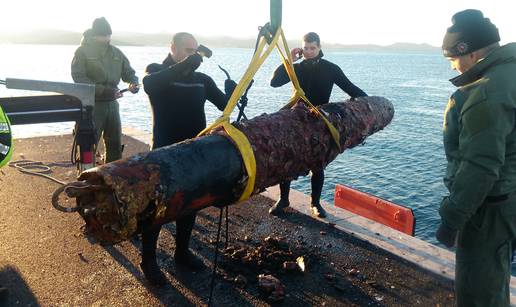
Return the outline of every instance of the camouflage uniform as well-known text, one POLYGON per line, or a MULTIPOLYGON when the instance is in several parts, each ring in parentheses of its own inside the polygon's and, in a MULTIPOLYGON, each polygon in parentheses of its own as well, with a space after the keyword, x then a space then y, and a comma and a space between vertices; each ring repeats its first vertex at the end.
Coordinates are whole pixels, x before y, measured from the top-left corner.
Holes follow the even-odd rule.
POLYGON ((79 48, 76 51, 71 66, 72 77, 75 82, 82 83, 95 84, 95 100, 94 119, 97 135, 97 143, 102 134, 106 151, 105 161, 110 162, 122 158, 121 129, 121 123, 118 103, 115 97, 115 93, 119 90, 117 86, 121 79, 125 82, 138 84, 138 79, 126 56, 117 48, 111 45, 97 42, 91 37, 91 30, 84 32, 84 37, 79 48))
POLYGON ((444 130, 444 146, 448 164, 444 181, 451 194, 442 203, 439 212, 442 219, 442 223, 458 231, 456 258, 456 292, 458 306, 509 306, 509 284, 511 273, 512 242, 516 237, 516 85, 514 78, 516 74, 516 43, 512 43, 496 49, 459 76, 450 81, 460 88, 451 96, 445 113, 444 130))

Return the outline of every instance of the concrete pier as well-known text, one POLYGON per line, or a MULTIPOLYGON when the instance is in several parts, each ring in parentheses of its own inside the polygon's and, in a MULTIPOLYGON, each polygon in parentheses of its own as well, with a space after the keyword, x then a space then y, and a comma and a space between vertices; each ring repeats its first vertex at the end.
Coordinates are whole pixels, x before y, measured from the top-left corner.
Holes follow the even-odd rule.
MULTIPOLYGON (((171 283, 160 289, 147 283, 139 268, 141 242, 136 239, 105 247, 90 243, 81 230, 83 222, 78 214, 65 214, 54 209, 50 204, 51 194, 60 185, 43 178, 24 174, 12 167, 4 167, 0 173, 0 285, 9 288, 9 295, 0 305, 105 305, 200 306, 207 305, 219 210, 215 207, 200 211, 194 231, 191 249, 202 259, 208 268, 200 273, 186 272, 175 266, 173 259, 175 224, 169 224, 161 232, 158 249, 158 263, 171 283)), ((323 204, 330 214, 327 219, 314 219, 309 214, 309 198, 298 191, 291 191, 291 207, 283 217, 269 216, 267 211, 277 198, 277 187, 273 187, 243 203, 230 207, 229 245, 248 247, 260 245, 266 236, 276 236, 283 239, 292 250, 306 252, 307 272, 290 275, 282 271, 270 272, 281 280, 286 289, 285 305, 298 304, 338 306, 371 305, 452 306, 454 301, 452 284, 454 268, 453 253, 360 217, 329 204, 323 204)), ((214 306, 238 305, 265 306, 272 304, 257 288, 253 274, 261 273, 234 263, 223 255, 219 257, 221 267, 214 292, 214 306), (246 286, 242 287, 231 281, 236 273, 249 277, 246 286)), ((23 158, 51 163, 69 161, 71 135, 16 139, 13 161, 23 158)), ((149 135, 132 129, 124 129, 125 156, 148 150, 149 135)), ((75 181, 76 171, 74 165, 54 164, 51 175, 63 181, 75 181)), ((515 293, 515 285, 510 290, 515 293)))

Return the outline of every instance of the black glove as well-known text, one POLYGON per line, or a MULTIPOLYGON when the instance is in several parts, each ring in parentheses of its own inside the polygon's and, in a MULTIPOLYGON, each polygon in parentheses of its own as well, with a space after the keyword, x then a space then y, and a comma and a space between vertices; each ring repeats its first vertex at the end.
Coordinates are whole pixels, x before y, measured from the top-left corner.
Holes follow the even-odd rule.
POLYGON ((226 79, 224 85, 225 93, 227 97, 230 97, 235 89, 237 85, 237 84, 234 80, 228 79, 226 79))
POLYGON ((202 62, 202 57, 199 53, 194 53, 176 65, 184 65, 185 72, 192 72, 196 70, 200 65, 202 62))
POLYGON ((452 247, 455 245, 458 231, 452 228, 446 224, 442 222, 441 223, 435 235, 436 239, 447 247, 452 247))

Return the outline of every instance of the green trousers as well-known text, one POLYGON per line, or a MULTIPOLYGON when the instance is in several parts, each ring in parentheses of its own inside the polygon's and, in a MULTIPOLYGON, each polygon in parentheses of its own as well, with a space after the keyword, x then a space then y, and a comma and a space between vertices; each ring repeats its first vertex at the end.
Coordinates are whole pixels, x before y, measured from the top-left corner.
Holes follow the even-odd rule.
POLYGON ((108 163, 122 158, 121 129, 121 123, 119 111, 119 105, 117 101, 101 102, 96 102, 94 110, 94 119, 97 135, 97 145, 100 140, 101 136, 104 142, 105 152, 105 162, 108 163))
POLYGON ((459 232, 456 255, 456 267, 455 288, 458 307, 489 306, 510 306, 509 295, 509 285, 511 274, 511 259, 513 241, 516 237, 516 196, 512 195, 509 199, 495 204, 483 204, 466 224, 463 230, 459 232))

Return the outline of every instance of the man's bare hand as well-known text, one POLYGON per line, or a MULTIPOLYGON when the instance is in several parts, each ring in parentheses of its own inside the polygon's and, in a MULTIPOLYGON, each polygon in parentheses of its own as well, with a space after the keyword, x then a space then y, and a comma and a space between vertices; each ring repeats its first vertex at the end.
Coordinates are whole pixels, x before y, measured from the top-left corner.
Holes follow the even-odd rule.
POLYGON ((139 84, 135 83, 130 83, 128 89, 131 93, 135 94, 138 93, 138 92, 140 88, 139 84))
POLYGON ((294 48, 292 49, 291 50, 291 55, 294 62, 300 59, 301 59, 303 53, 303 49, 301 48, 294 48))

